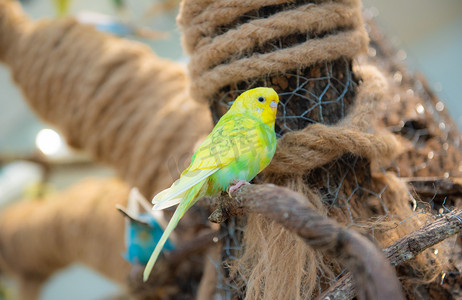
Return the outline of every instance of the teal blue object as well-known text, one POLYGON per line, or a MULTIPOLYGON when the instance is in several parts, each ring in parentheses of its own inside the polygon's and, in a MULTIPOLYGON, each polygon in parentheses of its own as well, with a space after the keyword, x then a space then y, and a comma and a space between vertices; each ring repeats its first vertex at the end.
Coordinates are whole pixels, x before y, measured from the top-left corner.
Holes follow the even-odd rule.
POLYGON ((120 22, 114 21, 115 22, 111 22, 96 24, 94 25, 97 30, 99 31, 111 33, 115 35, 123 37, 128 35, 135 34, 134 28, 126 24, 120 22))
MULTIPOLYGON (((129 219, 129 224, 126 228, 126 243, 127 251, 122 256, 133 265, 146 265, 156 245, 160 239, 164 231, 151 214, 147 213, 142 213, 137 217, 137 221, 129 219)), ((163 250, 172 250, 175 248, 173 244, 170 240, 168 240, 163 250)))

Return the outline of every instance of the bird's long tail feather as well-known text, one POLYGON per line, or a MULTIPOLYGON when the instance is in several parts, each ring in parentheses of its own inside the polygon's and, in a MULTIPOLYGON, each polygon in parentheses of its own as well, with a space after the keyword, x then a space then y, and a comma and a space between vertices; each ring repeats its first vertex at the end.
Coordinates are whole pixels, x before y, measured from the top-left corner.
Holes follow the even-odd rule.
POLYGON ((202 180, 204 181, 198 183, 190 189, 188 191, 185 196, 181 201, 178 206, 168 224, 161 238, 157 244, 145 268, 143 275, 143 281, 146 282, 158 257, 160 254, 168 238, 172 232, 176 227, 179 221, 187 210, 195 203, 197 199, 206 180, 202 180))

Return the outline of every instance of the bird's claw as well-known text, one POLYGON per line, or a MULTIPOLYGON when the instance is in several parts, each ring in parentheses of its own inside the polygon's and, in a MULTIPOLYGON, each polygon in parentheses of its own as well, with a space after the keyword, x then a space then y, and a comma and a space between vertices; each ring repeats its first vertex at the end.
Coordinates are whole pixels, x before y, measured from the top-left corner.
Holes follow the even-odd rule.
POLYGON ((250 183, 244 180, 234 180, 228 190, 228 194, 230 198, 232 198, 231 194, 242 186, 245 185, 250 185, 250 183))

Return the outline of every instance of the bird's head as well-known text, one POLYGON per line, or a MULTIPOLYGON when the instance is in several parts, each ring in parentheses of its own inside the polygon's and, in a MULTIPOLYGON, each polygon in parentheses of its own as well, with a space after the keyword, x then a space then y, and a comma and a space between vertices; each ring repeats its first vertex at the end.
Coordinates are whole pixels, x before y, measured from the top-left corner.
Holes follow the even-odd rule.
POLYGON ((279 102, 279 98, 277 94, 273 88, 259 87, 257 88, 251 89, 241 94, 234 102, 230 110, 243 113, 249 113, 258 118, 271 127, 274 127, 274 123, 276 118, 277 106, 279 102))

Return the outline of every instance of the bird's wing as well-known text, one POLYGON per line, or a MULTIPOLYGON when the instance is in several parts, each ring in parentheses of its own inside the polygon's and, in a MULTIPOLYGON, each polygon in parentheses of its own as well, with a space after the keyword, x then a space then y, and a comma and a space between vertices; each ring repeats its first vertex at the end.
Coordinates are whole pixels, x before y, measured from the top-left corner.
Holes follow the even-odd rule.
POLYGON ((189 171, 181 176, 180 178, 173 183, 171 187, 159 193, 153 198, 152 203, 155 204, 153 209, 158 210, 164 209, 175 205, 179 203, 184 197, 188 190, 208 177, 220 169, 218 168, 211 168, 209 169, 202 169, 191 171, 189 171))
POLYGON ((260 133, 259 122, 247 116, 238 114, 233 114, 228 116, 226 115, 218 122, 214 129, 196 151, 193 157, 191 165, 184 173, 190 172, 195 170, 204 169, 222 168, 237 160, 239 156, 255 150, 255 146, 260 143, 259 140, 260 133))

